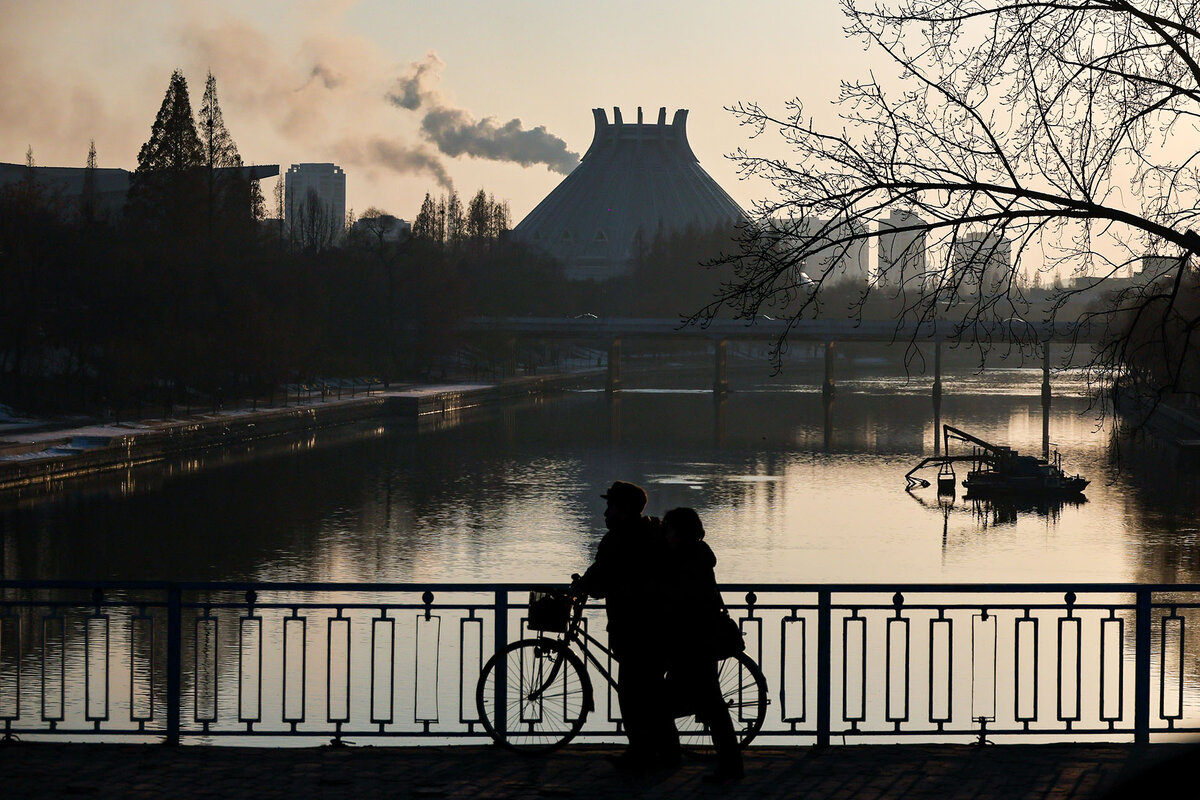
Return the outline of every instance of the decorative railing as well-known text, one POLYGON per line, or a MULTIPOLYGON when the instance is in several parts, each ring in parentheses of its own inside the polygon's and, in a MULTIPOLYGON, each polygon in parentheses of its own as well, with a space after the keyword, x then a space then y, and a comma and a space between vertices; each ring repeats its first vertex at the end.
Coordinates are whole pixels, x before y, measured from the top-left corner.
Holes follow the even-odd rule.
MULTIPOLYGON (((527 584, 115 583, 0 581, 0 733, 6 736, 210 741, 216 737, 290 737, 466 741, 486 739, 475 706, 475 686, 482 664, 504 643, 526 636, 527 584)), ((795 744, 877 741, 962 741, 985 737, 994 741, 1149 740, 1200 732, 1200 646, 1186 634, 1200 607, 1200 586, 1107 584, 938 585, 771 585, 725 585, 724 595, 747 636, 748 650, 765 672, 770 698, 758 743, 795 744)), ((621 736, 616 695, 599 675, 592 675, 597 705, 580 736, 595 741, 621 736)), ((603 610, 588 608, 589 630, 603 638, 603 610)))

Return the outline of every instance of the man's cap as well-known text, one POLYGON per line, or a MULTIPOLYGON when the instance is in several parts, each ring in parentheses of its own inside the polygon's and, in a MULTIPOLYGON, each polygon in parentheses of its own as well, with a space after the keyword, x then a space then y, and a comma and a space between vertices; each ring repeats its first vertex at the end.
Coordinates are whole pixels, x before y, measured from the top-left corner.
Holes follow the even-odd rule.
POLYGON ((648 496, 643 488, 635 484, 623 481, 615 481, 601 497, 622 508, 626 508, 639 515, 648 503, 648 496))

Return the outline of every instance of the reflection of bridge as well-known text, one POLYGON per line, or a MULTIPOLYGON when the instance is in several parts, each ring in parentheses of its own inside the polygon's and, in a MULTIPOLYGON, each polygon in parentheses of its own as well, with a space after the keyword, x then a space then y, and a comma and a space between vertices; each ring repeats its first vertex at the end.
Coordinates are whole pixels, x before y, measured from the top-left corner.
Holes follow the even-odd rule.
POLYGON ((824 377, 821 390, 828 400, 835 394, 834 354, 835 342, 924 343, 934 347, 932 397, 935 413, 935 431, 939 426, 942 390, 941 363, 942 343, 971 339, 984 342, 1038 347, 1042 356, 1043 451, 1049 452, 1049 417, 1052 394, 1050 379, 1051 344, 1095 343, 1100 337, 1099 327, 1068 323, 1032 323, 1016 318, 1000 322, 974 324, 966 327, 945 320, 920 323, 866 320, 778 320, 764 317, 751 324, 741 320, 715 320, 707 326, 683 325, 678 319, 629 318, 596 318, 589 315, 576 318, 505 317, 468 319, 461 327, 464 332, 495 334, 512 338, 604 341, 608 349, 608 392, 620 391, 622 340, 658 339, 712 341, 715 357, 713 392, 718 395, 728 391, 727 364, 728 340, 775 341, 785 337, 788 341, 821 343, 824 348, 824 377))

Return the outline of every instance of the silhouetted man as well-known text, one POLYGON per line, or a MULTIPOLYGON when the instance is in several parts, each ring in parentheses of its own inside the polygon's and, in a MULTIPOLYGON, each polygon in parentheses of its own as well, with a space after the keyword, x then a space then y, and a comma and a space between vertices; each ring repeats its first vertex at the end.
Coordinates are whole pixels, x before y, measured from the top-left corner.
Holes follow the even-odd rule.
POLYGON ((593 597, 605 598, 608 623, 609 644, 619 662, 617 686, 622 718, 630 746, 616 761, 619 767, 637 770, 671 765, 679 760, 678 736, 665 702, 666 655, 663 634, 665 601, 662 595, 665 543, 659 520, 641 515, 647 503, 646 491, 634 484, 617 480, 603 496, 608 501, 604 516, 608 531, 598 546, 594 562, 580 581, 579 587, 593 597))

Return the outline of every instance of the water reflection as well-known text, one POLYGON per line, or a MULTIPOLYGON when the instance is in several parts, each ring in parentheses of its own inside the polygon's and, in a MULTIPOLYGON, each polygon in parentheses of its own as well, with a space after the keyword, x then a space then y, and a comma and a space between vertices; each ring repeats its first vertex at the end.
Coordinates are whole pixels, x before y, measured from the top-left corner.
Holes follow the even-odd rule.
MULTIPOLYGON (((649 489, 651 514, 684 504, 700 509, 721 558, 718 575, 726 581, 1187 581, 1200 579, 1197 478, 1152 441, 1119 446, 1079 397, 1057 396, 1050 421, 1052 436, 1072 468, 1092 478, 1085 504, 1004 504, 960 498, 941 506, 933 489, 913 502, 902 477, 915 461, 934 452, 937 436, 929 385, 899 377, 840 374, 836 403, 825 400, 818 383, 730 378, 735 391, 723 397, 628 376, 629 389, 610 401, 601 390, 423 419, 419 426, 391 421, 205 453, 180 462, 60 487, 55 493, 0 498, 0 565, 6 578, 249 580, 524 581, 561 580, 587 563, 603 530, 598 496, 615 477, 636 481, 649 489)), ((1029 370, 1001 374, 983 395, 979 377, 945 378, 940 419, 1023 451, 1036 453, 1041 443, 1040 373, 1029 370)))

